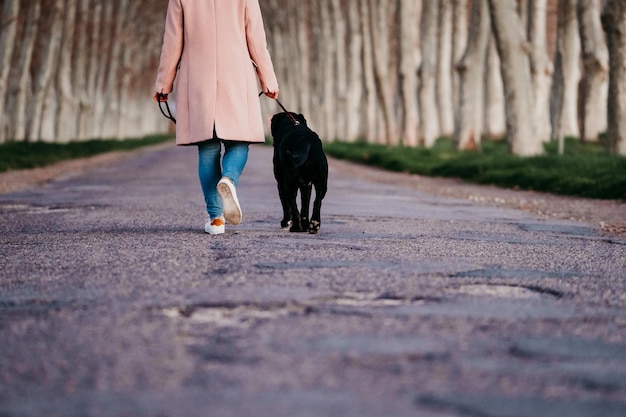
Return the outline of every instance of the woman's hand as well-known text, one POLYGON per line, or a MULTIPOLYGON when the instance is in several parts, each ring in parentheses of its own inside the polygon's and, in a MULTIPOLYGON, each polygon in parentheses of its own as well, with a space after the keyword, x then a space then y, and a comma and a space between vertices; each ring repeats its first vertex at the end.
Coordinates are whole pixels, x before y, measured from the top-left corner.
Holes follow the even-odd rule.
POLYGON ((159 102, 167 102, 168 100, 168 94, 164 94, 162 93, 156 92, 154 96, 153 97, 154 101, 158 103, 159 102))
POLYGON ((277 89, 273 91, 269 91, 269 90, 263 93, 266 95, 266 96, 272 99, 277 99, 279 95, 279 89, 277 89))

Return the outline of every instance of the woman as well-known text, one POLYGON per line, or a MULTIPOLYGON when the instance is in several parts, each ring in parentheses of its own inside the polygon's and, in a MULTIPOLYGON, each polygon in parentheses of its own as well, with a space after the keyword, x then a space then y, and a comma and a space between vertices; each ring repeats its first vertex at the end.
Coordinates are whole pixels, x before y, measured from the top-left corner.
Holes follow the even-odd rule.
POLYGON ((241 223, 242 213, 237 197, 236 187, 247 160, 249 143, 264 142, 264 132, 258 93, 257 76, 263 92, 275 100, 280 92, 267 45, 261 12, 258 0, 169 0, 159 68, 155 85, 155 101, 167 101, 167 95, 173 91, 176 79, 176 145, 197 145, 199 158, 198 171, 208 214, 205 232, 219 235, 225 231, 225 222, 235 225, 241 223), (224 144, 224 157, 220 162, 222 143, 224 144))

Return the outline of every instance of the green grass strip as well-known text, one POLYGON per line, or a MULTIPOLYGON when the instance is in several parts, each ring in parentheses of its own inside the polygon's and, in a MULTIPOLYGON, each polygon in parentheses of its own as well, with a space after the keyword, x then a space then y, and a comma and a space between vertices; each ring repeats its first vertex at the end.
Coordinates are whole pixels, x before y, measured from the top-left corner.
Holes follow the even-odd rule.
POLYGON ((558 155, 556 145, 552 143, 546 144, 546 155, 534 157, 519 157, 509 154, 506 144, 502 142, 483 142, 479 152, 457 151, 450 139, 440 139, 433 148, 411 148, 369 144, 361 142, 354 143, 336 142, 324 144, 326 153, 331 156, 388 170, 430 176, 459 178, 470 182, 493 185, 501 187, 547 192, 557 194, 603 199, 614 199, 626 201, 626 158, 609 155, 601 144, 582 143, 574 139, 566 140, 564 155, 558 155))
POLYGON ((159 144, 172 139, 172 135, 151 135, 142 138, 119 140, 92 140, 62 144, 38 142, 34 143, 16 142, 5 143, 0 145, 0 172, 40 167, 64 160, 88 157, 107 152, 132 150, 137 148, 159 144))

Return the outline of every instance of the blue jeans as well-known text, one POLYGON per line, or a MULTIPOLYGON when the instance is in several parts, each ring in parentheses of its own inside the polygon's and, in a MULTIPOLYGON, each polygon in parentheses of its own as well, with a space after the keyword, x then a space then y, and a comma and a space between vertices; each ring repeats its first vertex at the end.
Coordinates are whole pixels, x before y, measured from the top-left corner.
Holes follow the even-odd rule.
POLYGON ((222 177, 226 177, 232 180, 236 186, 247 161, 249 143, 236 141, 224 141, 218 139, 214 139, 198 144, 198 151, 199 156, 198 173, 206 205, 207 212, 212 219, 223 214, 222 203, 221 199, 217 191, 217 184, 222 177), (225 149, 223 158, 220 162, 221 152, 221 147, 222 141, 225 149))

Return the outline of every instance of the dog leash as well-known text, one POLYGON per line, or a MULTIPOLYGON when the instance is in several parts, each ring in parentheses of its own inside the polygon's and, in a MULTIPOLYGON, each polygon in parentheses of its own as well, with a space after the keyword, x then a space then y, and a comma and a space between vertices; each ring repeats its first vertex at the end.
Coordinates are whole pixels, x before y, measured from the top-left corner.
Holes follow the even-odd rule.
MULTIPOLYGON (((277 98, 273 100, 275 100, 292 123, 296 126, 300 125, 300 123, 292 114, 292 113, 287 110, 277 98)), ((264 92, 260 92, 259 95, 259 97, 264 94, 264 92)))
POLYGON ((170 120, 175 124, 176 124, 176 120, 173 116, 170 110, 167 100, 160 101, 162 100, 160 99, 166 99, 168 95, 161 93, 157 93, 157 99, 159 107, 160 110, 164 117, 165 117, 170 120), (165 103, 166 111, 167 109, 167 115, 165 112, 162 107, 161 103, 165 103))

